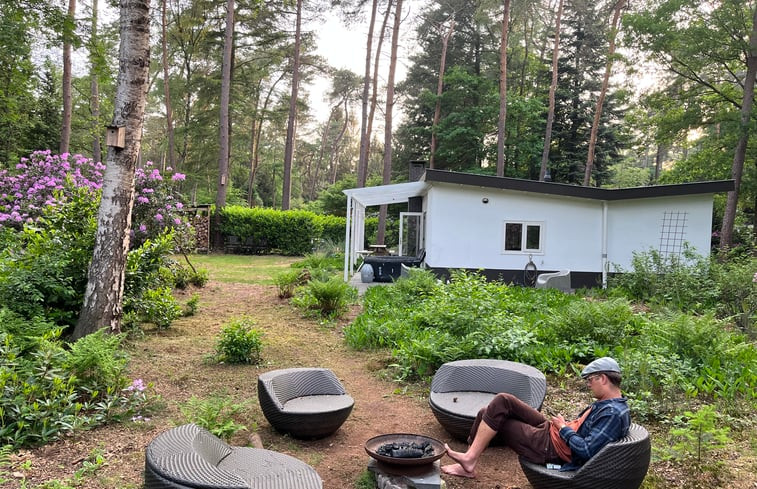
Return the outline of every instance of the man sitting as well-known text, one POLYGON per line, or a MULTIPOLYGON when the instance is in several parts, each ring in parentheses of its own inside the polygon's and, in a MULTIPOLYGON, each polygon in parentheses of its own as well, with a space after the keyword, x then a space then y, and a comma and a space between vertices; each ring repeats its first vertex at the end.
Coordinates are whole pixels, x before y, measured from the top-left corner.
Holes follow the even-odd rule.
POLYGON ((505 444, 531 462, 542 464, 547 463, 563 464, 561 470, 576 470, 608 443, 618 440, 627 434, 630 424, 630 415, 626 399, 620 394, 621 373, 618 363, 610 357, 603 357, 593 361, 582 370, 581 375, 596 401, 583 410, 576 420, 568 422, 559 414, 548 419, 538 411, 510 394, 498 394, 488 405, 479 412, 468 439, 469 447, 465 453, 452 450, 446 445, 447 455, 458 463, 442 466, 442 472, 451 475, 472 478, 476 477, 475 467, 480 456, 494 437, 499 436, 505 444))

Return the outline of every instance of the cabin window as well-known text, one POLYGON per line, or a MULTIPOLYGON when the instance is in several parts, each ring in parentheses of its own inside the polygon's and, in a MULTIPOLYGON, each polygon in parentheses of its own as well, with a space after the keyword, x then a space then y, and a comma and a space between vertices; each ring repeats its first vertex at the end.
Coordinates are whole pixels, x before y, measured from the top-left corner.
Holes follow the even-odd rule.
POLYGON ((524 222, 506 221, 504 227, 504 253, 542 253, 543 224, 536 222, 524 222))

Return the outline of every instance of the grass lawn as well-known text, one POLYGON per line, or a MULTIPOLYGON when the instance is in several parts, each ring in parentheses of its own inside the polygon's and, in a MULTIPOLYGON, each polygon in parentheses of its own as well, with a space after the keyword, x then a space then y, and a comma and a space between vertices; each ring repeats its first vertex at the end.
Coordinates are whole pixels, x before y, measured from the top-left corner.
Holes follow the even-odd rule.
MULTIPOLYGON (((193 266, 198 269, 203 268, 208 270, 211 279, 219 282, 269 285, 274 284, 274 278, 280 272, 288 269, 292 263, 302 259, 302 257, 288 257, 276 255, 235 255, 213 254, 193 254, 189 258, 193 266)), ((181 255, 175 258, 184 264, 185 261, 181 255)))

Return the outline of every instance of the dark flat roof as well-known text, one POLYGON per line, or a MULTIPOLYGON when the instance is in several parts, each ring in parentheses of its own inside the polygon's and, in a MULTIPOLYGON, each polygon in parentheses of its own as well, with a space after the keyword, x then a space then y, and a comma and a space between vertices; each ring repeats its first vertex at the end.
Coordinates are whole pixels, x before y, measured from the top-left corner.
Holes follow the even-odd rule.
POLYGON ((425 174, 422 179, 427 182, 437 182, 500 189, 600 200, 618 200, 717 193, 726 192, 734 190, 734 180, 724 180, 638 187, 617 189, 609 189, 581 186, 551 182, 544 182, 531 180, 456 172, 432 169, 426 169, 425 174))

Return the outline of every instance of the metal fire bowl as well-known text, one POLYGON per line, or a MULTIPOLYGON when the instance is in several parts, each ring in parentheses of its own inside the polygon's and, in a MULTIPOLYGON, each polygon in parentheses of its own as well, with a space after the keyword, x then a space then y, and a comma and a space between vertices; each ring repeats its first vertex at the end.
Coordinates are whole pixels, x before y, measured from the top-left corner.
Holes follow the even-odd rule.
POLYGON ((443 442, 430 437, 421 435, 401 433, 395 433, 376 436, 365 442, 365 450, 372 458, 385 463, 393 465, 423 465, 431 463, 441 458, 446 452, 443 442), (420 443, 430 442, 434 452, 434 456, 429 456, 417 458, 398 458, 381 455, 377 453, 378 448, 387 443, 404 443, 420 443))

